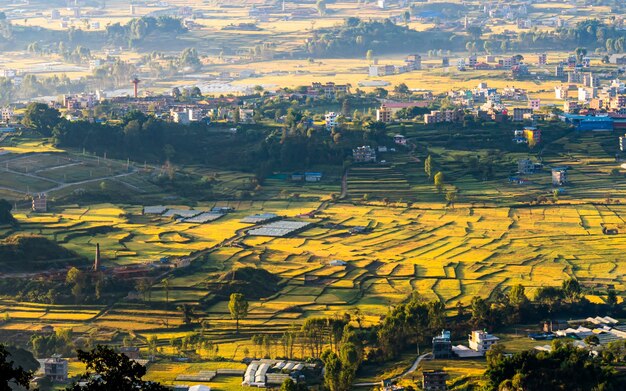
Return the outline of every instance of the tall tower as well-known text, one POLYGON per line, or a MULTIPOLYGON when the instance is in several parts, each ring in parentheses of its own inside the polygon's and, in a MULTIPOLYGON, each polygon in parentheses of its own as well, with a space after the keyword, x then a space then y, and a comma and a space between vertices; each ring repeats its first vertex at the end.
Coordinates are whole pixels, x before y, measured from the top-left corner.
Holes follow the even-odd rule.
POLYGON ((137 98, 138 98, 138 86, 141 81, 136 77, 135 77, 130 81, 133 83, 134 87, 134 97, 137 98))
POLYGON ((99 270, 101 258, 100 251, 100 246, 98 242, 96 245, 96 251, 93 268, 93 271, 97 272, 99 270))
POLYGON ((282 3, 282 12, 285 12, 286 7, 285 2, 285 0, 283 0, 282 3))

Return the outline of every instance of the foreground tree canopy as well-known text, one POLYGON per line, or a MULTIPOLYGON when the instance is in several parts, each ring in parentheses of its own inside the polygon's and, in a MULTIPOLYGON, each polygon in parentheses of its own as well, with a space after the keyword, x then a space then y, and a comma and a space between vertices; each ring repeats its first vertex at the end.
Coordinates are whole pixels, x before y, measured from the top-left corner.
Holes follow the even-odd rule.
POLYGON ((571 343, 560 340, 554 340, 551 352, 525 351, 506 358, 502 353, 503 349, 495 349, 489 352, 487 357, 488 367, 486 374, 487 384, 485 390, 507 390, 511 391, 534 390, 564 390, 573 391, 622 389, 613 387, 611 370, 602 366, 601 360, 591 357, 588 350, 575 347, 571 343))
POLYGON ((145 367, 129 359, 126 355, 117 353, 111 348, 99 345, 94 349, 90 351, 78 351, 78 356, 79 360, 86 364, 87 372, 80 376, 80 383, 76 383, 66 389, 66 391, 108 391, 112 390, 121 391, 134 391, 138 390, 147 391, 165 391, 168 389, 157 383, 141 380, 146 373, 145 367))

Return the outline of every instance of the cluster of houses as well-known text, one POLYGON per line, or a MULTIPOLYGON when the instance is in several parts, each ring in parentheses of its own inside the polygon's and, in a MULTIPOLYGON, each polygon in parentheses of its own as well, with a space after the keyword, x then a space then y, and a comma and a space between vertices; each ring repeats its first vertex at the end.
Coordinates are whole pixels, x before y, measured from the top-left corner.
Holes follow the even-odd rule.
MULTIPOLYGON (((565 338, 574 339, 574 346, 591 350, 593 354, 597 354, 609 343, 618 340, 622 340, 626 339, 626 325, 622 325, 619 321, 609 316, 597 316, 579 320, 565 321, 552 321, 544 322, 542 332, 529 334, 529 338, 536 341, 549 341, 558 338, 565 338), (595 337, 597 343, 591 344, 585 341, 589 337, 595 337)), ((535 347, 536 350, 545 351, 551 351, 551 345, 541 345, 535 347)))
POLYGON ((377 60, 374 60, 374 64, 370 65, 368 69, 368 75, 371 77, 378 77, 404 73, 423 69, 422 68, 422 60, 420 54, 413 54, 406 57, 404 61, 404 65, 379 65, 377 60))

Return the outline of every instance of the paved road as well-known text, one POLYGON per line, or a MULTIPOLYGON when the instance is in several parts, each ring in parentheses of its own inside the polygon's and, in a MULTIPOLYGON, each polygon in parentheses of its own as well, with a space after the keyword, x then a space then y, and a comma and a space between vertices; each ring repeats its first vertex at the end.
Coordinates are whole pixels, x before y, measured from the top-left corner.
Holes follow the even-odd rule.
MULTIPOLYGON (((430 359, 433 355, 430 353, 426 353, 417 357, 412 366, 406 371, 400 375, 390 379, 388 379, 392 381, 396 381, 401 379, 407 376, 416 371, 420 363, 425 359, 430 359)), ((382 383, 381 382, 359 383, 353 384, 353 387, 371 387, 378 386, 382 383)))

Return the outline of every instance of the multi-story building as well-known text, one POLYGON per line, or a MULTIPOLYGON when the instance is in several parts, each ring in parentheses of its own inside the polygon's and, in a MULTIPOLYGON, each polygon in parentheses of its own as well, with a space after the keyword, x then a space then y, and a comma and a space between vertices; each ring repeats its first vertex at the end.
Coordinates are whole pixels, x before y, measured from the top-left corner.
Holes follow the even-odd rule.
POLYGON ((443 330, 441 334, 436 336, 432 338, 433 350, 433 354, 435 359, 446 359, 453 358, 454 356, 452 349, 451 335, 449 331, 443 330))
POLYGON ((521 174, 526 175, 533 174, 538 171, 542 169, 542 164, 540 163, 535 163, 533 162, 529 159, 520 159, 518 162, 518 172, 521 174))
POLYGON ((529 108, 531 108, 533 110, 539 110, 541 106, 541 99, 530 99, 529 102, 529 108))
POLYGON ((618 95, 616 96, 610 100, 610 108, 613 110, 618 110, 622 108, 626 107, 626 95, 618 95))
POLYGON ((583 74, 583 83, 584 87, 590 87, 595 88, 599 87, 599 78, 591 72, 583 74))
POLYGON ((55 382, 66 382, 68 379, 68 361, 57 356, 53 356, 52 358, 44 359, 43 362, 44 376, 55 382))
POLYGON ((551 170, 552 176, 552 182, 553 186, 562 186, 567 183, 567 168, 561 167, 556 167, 558 168, 554 168, 551 170))
POLYGON ((516 122, 520 122, 524 120, 524 116, 527 114, 531 114, 533 113, 533 109, 529 108, 514 108, 513 111, 513 121, 516 122))
POLYGON ((582 87, 578 88, 578 101, 583 103, 587 103, 588 102, 592 99, 597 97, 597 88, 591 88, 582 87))
POLYGON ((6 106, 7 107, 2 107, 1 112, 1 116, 2 122, 9 123, 13 117, 14 115, 14 111, 12 107, 6 106))
POLYGON ((484 331, 472 331, 469 337, 469 348, 484 355, 491 347, 493 345, 499 341, 499 338, 484 331))
POLYGON ((446 110, 442 111, 438 110, 431 111, 431 114, 424 114, 424 122, 427 124, 433 124, 445 122, 459 122, 463 120, 464 114, 463 110, 457 109, 455 110, 446 110))
POLYGON ((569 94, 569 90, 567 86, 561 85, 559 86, 557 86, 554 88, 555 92, 555 98, 558 99, 567 99, 569 94))
POLYGON ((331 130, 337 125, 337 122, 338 114, 334 112, 329 112, 325 114, 325 125, 326 129, 330 131, 331 130))
POLYGON ((554 76, 557 78, 562 80, 565 76, 563 63, 555 65, 555 69, 554 76))
POLYGON ((547 54, 545 53, 543 53, 538 55, 538 65, 542 66, 547 64, 547 54))
POLYGON ((578 101, 572 100, 565 100, 565 101, 563 105, 563 109, 565 113, 574 113, 580 110, 581 106, 578 101))
POLYGON ((602 110, 604 107, 604 99, 594 98, 590 100, 589 104, 589 108, 595 110, 602 110))
POLYGON ((43 212, 43 213, 47 212, 47 196, 45 193, 41 193, 36 195, 32 197, 32 211, 35 212, 43 212))
POLYGON ((376 112, 376 120, 380 122, 384 122, 387 123, 391 122, 392 118, 392 110, 387 107, 383 104, 376 112))
POLYGON ((583 82, 584 74, 580 72, 576 71, 571 71, 567 73, 567 82, 571 84, 580 84, 583 82))
POLYGON ((421 70, 422 65, 422 61, 421 56, 417 54, 412 54, 414 55, 409 55, 405 60, 405 62, 407 70, 411 71, 416 70, 421 70))
POLYGON ((190 124, 189 113, 187 110, 179 111, 171 110, 170 114, 173 122, 181 124, 190 124))
POLYGON ((374 77, 378 77, 383 76, 392 75, 395 73, 395 69, 394 65, 370 65, 369 68, 369 76, 374 77))
POLYGON ((524 127, 523 132, 524 132, 524 136, 528 142, 530 144, 535 143, 533 144, 537 144, 541 142, 541 130, 535 127, 524 127))
POLYGON ((423 371, 423 375, 422 384, 424 391, 447 391, 448 389, 446 382, 448 375, 445 371, 441 370, 434 370, 432 371, 423 371))

